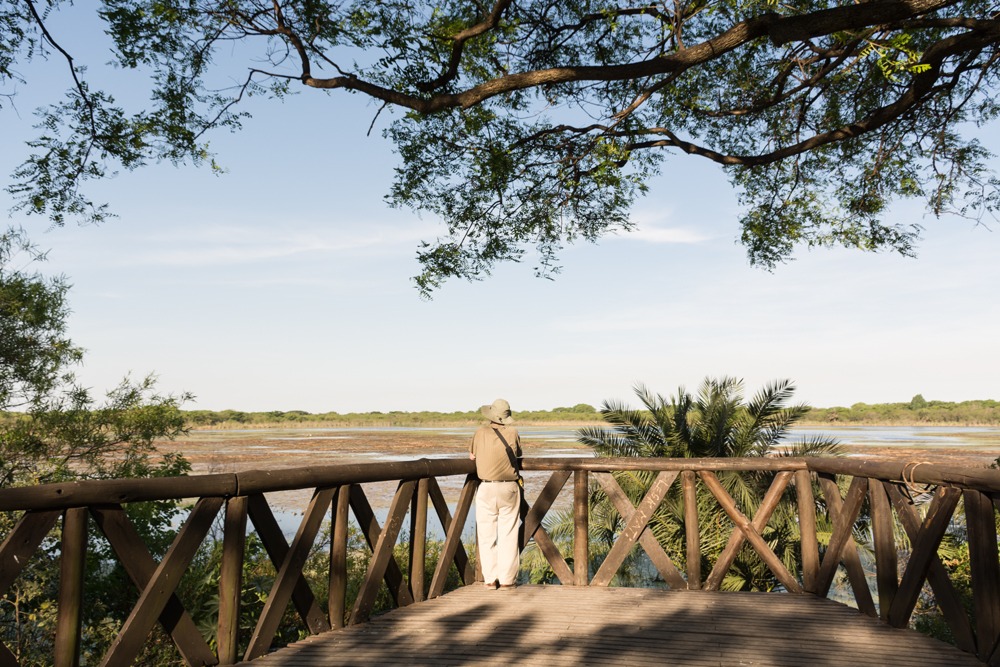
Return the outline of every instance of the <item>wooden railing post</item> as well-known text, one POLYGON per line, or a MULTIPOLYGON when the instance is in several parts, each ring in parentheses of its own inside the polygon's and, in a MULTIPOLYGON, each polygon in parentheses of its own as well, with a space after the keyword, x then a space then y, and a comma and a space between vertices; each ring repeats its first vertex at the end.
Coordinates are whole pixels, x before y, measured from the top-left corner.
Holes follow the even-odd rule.
POLYGON ((88 514, 86 508, 71 508, 64 511, 60 563, 60 578, 57 627, 56 631, 54 665, 58 667, 78 667, 81 631, 84 568, 87 546, 87 530, 88 514))
POLYGON ((219 614, 217 628, 217 648, 220 665, 232 665, 239 661, 238 638, 243 566, 246 538, 247 510, 247 496, 239 496, 227 499, 225 512, 222 558, 220 569, 219 592, 219 614))
POLYGON ((687 589, 692 590, 699 590, 701 586, 701 567, 700 538, 696 481, 696 472, 686 469, 682 474, 682 490, 683 494, 686 550, 687 589))
POLYGON ((332 514, 331 541, 331 551, 329 575, 328 598, 329 619, 332 628, 343 628, 345 623, 347 580, 347 559, 348 515, 351 489, 349 485, 343 485, 338 488, 332 514))
POLYGON ((998 540, 993 504, 988 494, 973 490, 965 490, 963 494, 968 532, 971 578, 976 627, 977 655, 985 662, 989 661, 995 649, 1000 651, 1000 557, 997 550, 998 540))
POLYGON ((426 540, 427 536, 428 478, 421 478, 418 482, 416 491, 414 495, 410 517, 410 547, 409 551, 410 563, 410 583, 414 601, 419 602, 425 599, 426 540))
POLYGON ((795 483, 799 522, 800 542, 802 565, 803 590, 809 593, 817 594, 817 583, 819 576, 820 565, 816 527, 816 512, 815 499, 812 488, 811 473, 807 470, 797 470, 795 474, 795 483))
POLYGON ((576 470, 574 474, 574 583, 578 586, 586 586, 589 582, 589 490, 588 472, 584 470, 576 470))
POLYGON ((895 542, 894 527, 888 495, 881 481, 876 479, 869 479, 869 495, 872 518, 872 525, 876 562, 876 576, 879 601, 879 615, 882 620, 888 622, 889 612, 898 589, 898 573, 897 550, 895 542))

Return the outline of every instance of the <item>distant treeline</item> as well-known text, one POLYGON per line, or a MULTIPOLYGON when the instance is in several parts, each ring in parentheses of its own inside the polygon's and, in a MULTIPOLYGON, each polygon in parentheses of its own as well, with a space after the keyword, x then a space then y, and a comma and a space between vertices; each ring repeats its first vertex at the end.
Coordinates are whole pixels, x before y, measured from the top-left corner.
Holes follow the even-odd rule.
POLYGON ((958 402, 932 401, 925 400, 919 393, 911 401, 904 403, 873 404, 857 403, 849 407, 813 408, 803 420, 808 422, 834 424, 838 423, 855 424, 914 425, 929 424, 979 425, 1000 426, 1000 402, 992 400, 978 400, 958 402))
MULTIPOLYGON (((336 412, 314 413, 299 410, 285 411, 247 412, 232 410, 213 411, 207 410, 194 410, 183 413, 190 427, 239 428, 245 426, 286 426, 343 427, 463 425, 481 423, 484 419, 478 410, 466 412, 438 412, 430 411, 414 412, 392 411, 388 412, 340 413, 336 412)), ((602 422, 601 415, 592 405, 579 404, 572 407, 558 407, 551 410, 531 411, 514 411, 514 417, 518 423, 565 423, 580 424, 602 422)))
MULTIPOLYGON (((183 413, 191 428, 228 428, 282 426, 344 427, 468 425, 480 423, 484 420, 478 411, 458 412, 406 412, 402 411, 351 413, 326 412, 314 413, 299 410, 258 412, 194 410, 183 413)), ((1000 401, 982 400, 958 402, 928 401, 918 394, 910 402, 878 404, 857 403, 848 407, 812 408, 803 421, 813 423, 879 424, 892 425, 947 424, 964 425, 1000 425, 1000 401)), ((576 424, 599 423, 603 421, 599 411, 589 404, 578 404, 571 407, 558 407, 551 410, 515 411, 514 416, 518 423, 563 423, 576 424)))

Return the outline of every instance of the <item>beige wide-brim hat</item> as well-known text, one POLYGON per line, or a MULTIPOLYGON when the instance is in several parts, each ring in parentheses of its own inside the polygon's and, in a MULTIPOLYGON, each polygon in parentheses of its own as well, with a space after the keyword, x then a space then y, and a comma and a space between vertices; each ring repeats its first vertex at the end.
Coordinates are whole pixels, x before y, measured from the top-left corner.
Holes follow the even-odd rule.
POLYGON ((483 405, 480 409, 481 413, 492 422, 507 425, 513 423, 514 421, 511 415, 511 410, 508 401, 501 399, 497 399, 490 405, 483 405))

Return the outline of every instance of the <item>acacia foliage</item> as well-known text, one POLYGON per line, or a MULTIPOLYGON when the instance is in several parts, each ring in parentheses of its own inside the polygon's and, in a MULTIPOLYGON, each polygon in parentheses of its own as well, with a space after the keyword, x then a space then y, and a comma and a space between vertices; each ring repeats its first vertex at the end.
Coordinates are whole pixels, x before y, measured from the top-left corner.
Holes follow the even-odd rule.
MULTIPOLYGON (((628 212, 668 155, 689 154, 720 164, 742 196, 741 236, 751 262, 770 268, 785 260, 798 245, 830 245, 913 254, 920 227, 886 220, 887 207, 898 198, 921 198, 935 215, 951 210, 978 218, 996 206, 996 181, 986 169, 988 151, 960 131, 996 118, 998 6, 989 0, 878 0, 862 3, 821 0, 683 0, 673 3, 590 0, 417 1, 227 0, 104 0, 100 6, 116 64, 150 74, 151 103, 144 109, 126 111, 109 92, 89 88, 82 69, 73 63, 69 97, 42 112, 40 136, 10 186, 21 208, 61 221, 72 216, 105 217, 108 211, 80 191, 81 182, 157 159, 211 161, 205 132, 216 127, 240 127, 240 102, 252 94, 280 97, 301 89, 353 91, 397 112, 383 125, 401 157, 388 201, 442 218, 446 232, 417 251, 424 268, 416 283, 427 294, 449 277, 482 278, 499 262, 521 259, 534 245, 540 274, 556 273, 561 245, 633 227, 628 212)), ((47 0, 41 13, 37 2, 7 3, 0 12, 0 80, 17 80, 16 62, 40 55, 69 56, 45 27, 52 11, 69 3, 47 0)), ((657 191, 658 199, 685 194, 657 191)))
POLYGON ((68 284, 63 277, 46 277, 37 272, 17 268, 22 262, 29 265, 44 259, 44 255, 31 243, 21 229, 9 229, 0 236, 0 409, 25 409, 39 404, 58 384, 66 368, 79 360, 82 354, 67 337, 65 322, 68 312, 67 294, 68 284))
MULTIPOLYGON (((62 277, 48 278, 32 269, 44 256, 16 229, 0 235, 0 470, 0 486, 27 486, 47 482, 93 478, 173 476, 187 473, 191 468, 182 456, 169 454, 159 459, 152 457, 154 440, 176 436, 186 428, 178 406, 188 397, 158 395, 152 376, 138 381, 127 378, 100 400, 74 380, 73 370, 81 355, 66 334, 68 284, 62 277)), ((0 640, 25 666, 51 664, 57 610, 59 566, 59 529, 49 535, 18 577, 0 599, 0 640)), ((109 546, 89 532, 86 611, 88 618, 83 640, 84 664, 93 646, 105 646, 113 640, 116 632, 115 618, 124 618, 133 603, 124 570, 112 565, 109 546)), ((128 504, 126 512, 154 555, 163 556, 176 531, 172 524, 179 511, 175 501, 128 504)), ((6 538, 20 517, 18 512, 0 512, 0 543, 6 538)))
POLYGON ((190 395, 158 395, 152 375, 137 381, 127 376, 101 400, 75 380, 73 371, 83 354, 69 339, 66 328, 69 283, 62 277, 49 278, 33 268, 46 258, 27 239, 22 230, 12 229, 0 235, 0 419, 0 485, 33 484, 72 478, 137 476, 139 470, 145 470, 156 439, 176 437, 186 428, 179 407, 190 395))

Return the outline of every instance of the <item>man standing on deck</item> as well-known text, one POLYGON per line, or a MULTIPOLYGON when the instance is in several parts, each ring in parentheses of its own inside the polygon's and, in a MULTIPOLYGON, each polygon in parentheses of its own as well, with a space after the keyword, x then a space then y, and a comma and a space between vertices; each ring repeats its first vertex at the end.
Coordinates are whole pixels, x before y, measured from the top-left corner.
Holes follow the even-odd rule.
POLYGON ((476 520, 481 566, 486 589, 514 589, 520 564, 519 541, 521 491, 520 474, 520 459, 522 455, 518 431, 510 425, 513 421, 509 403, 503 399, 498 399, 490 405, 483 405, 479 411, 491 421, 488 425, 481 426, 475 433, 470 444, 469 457, 476 462, 477 475, 481 481, 476 497, 476 520))

